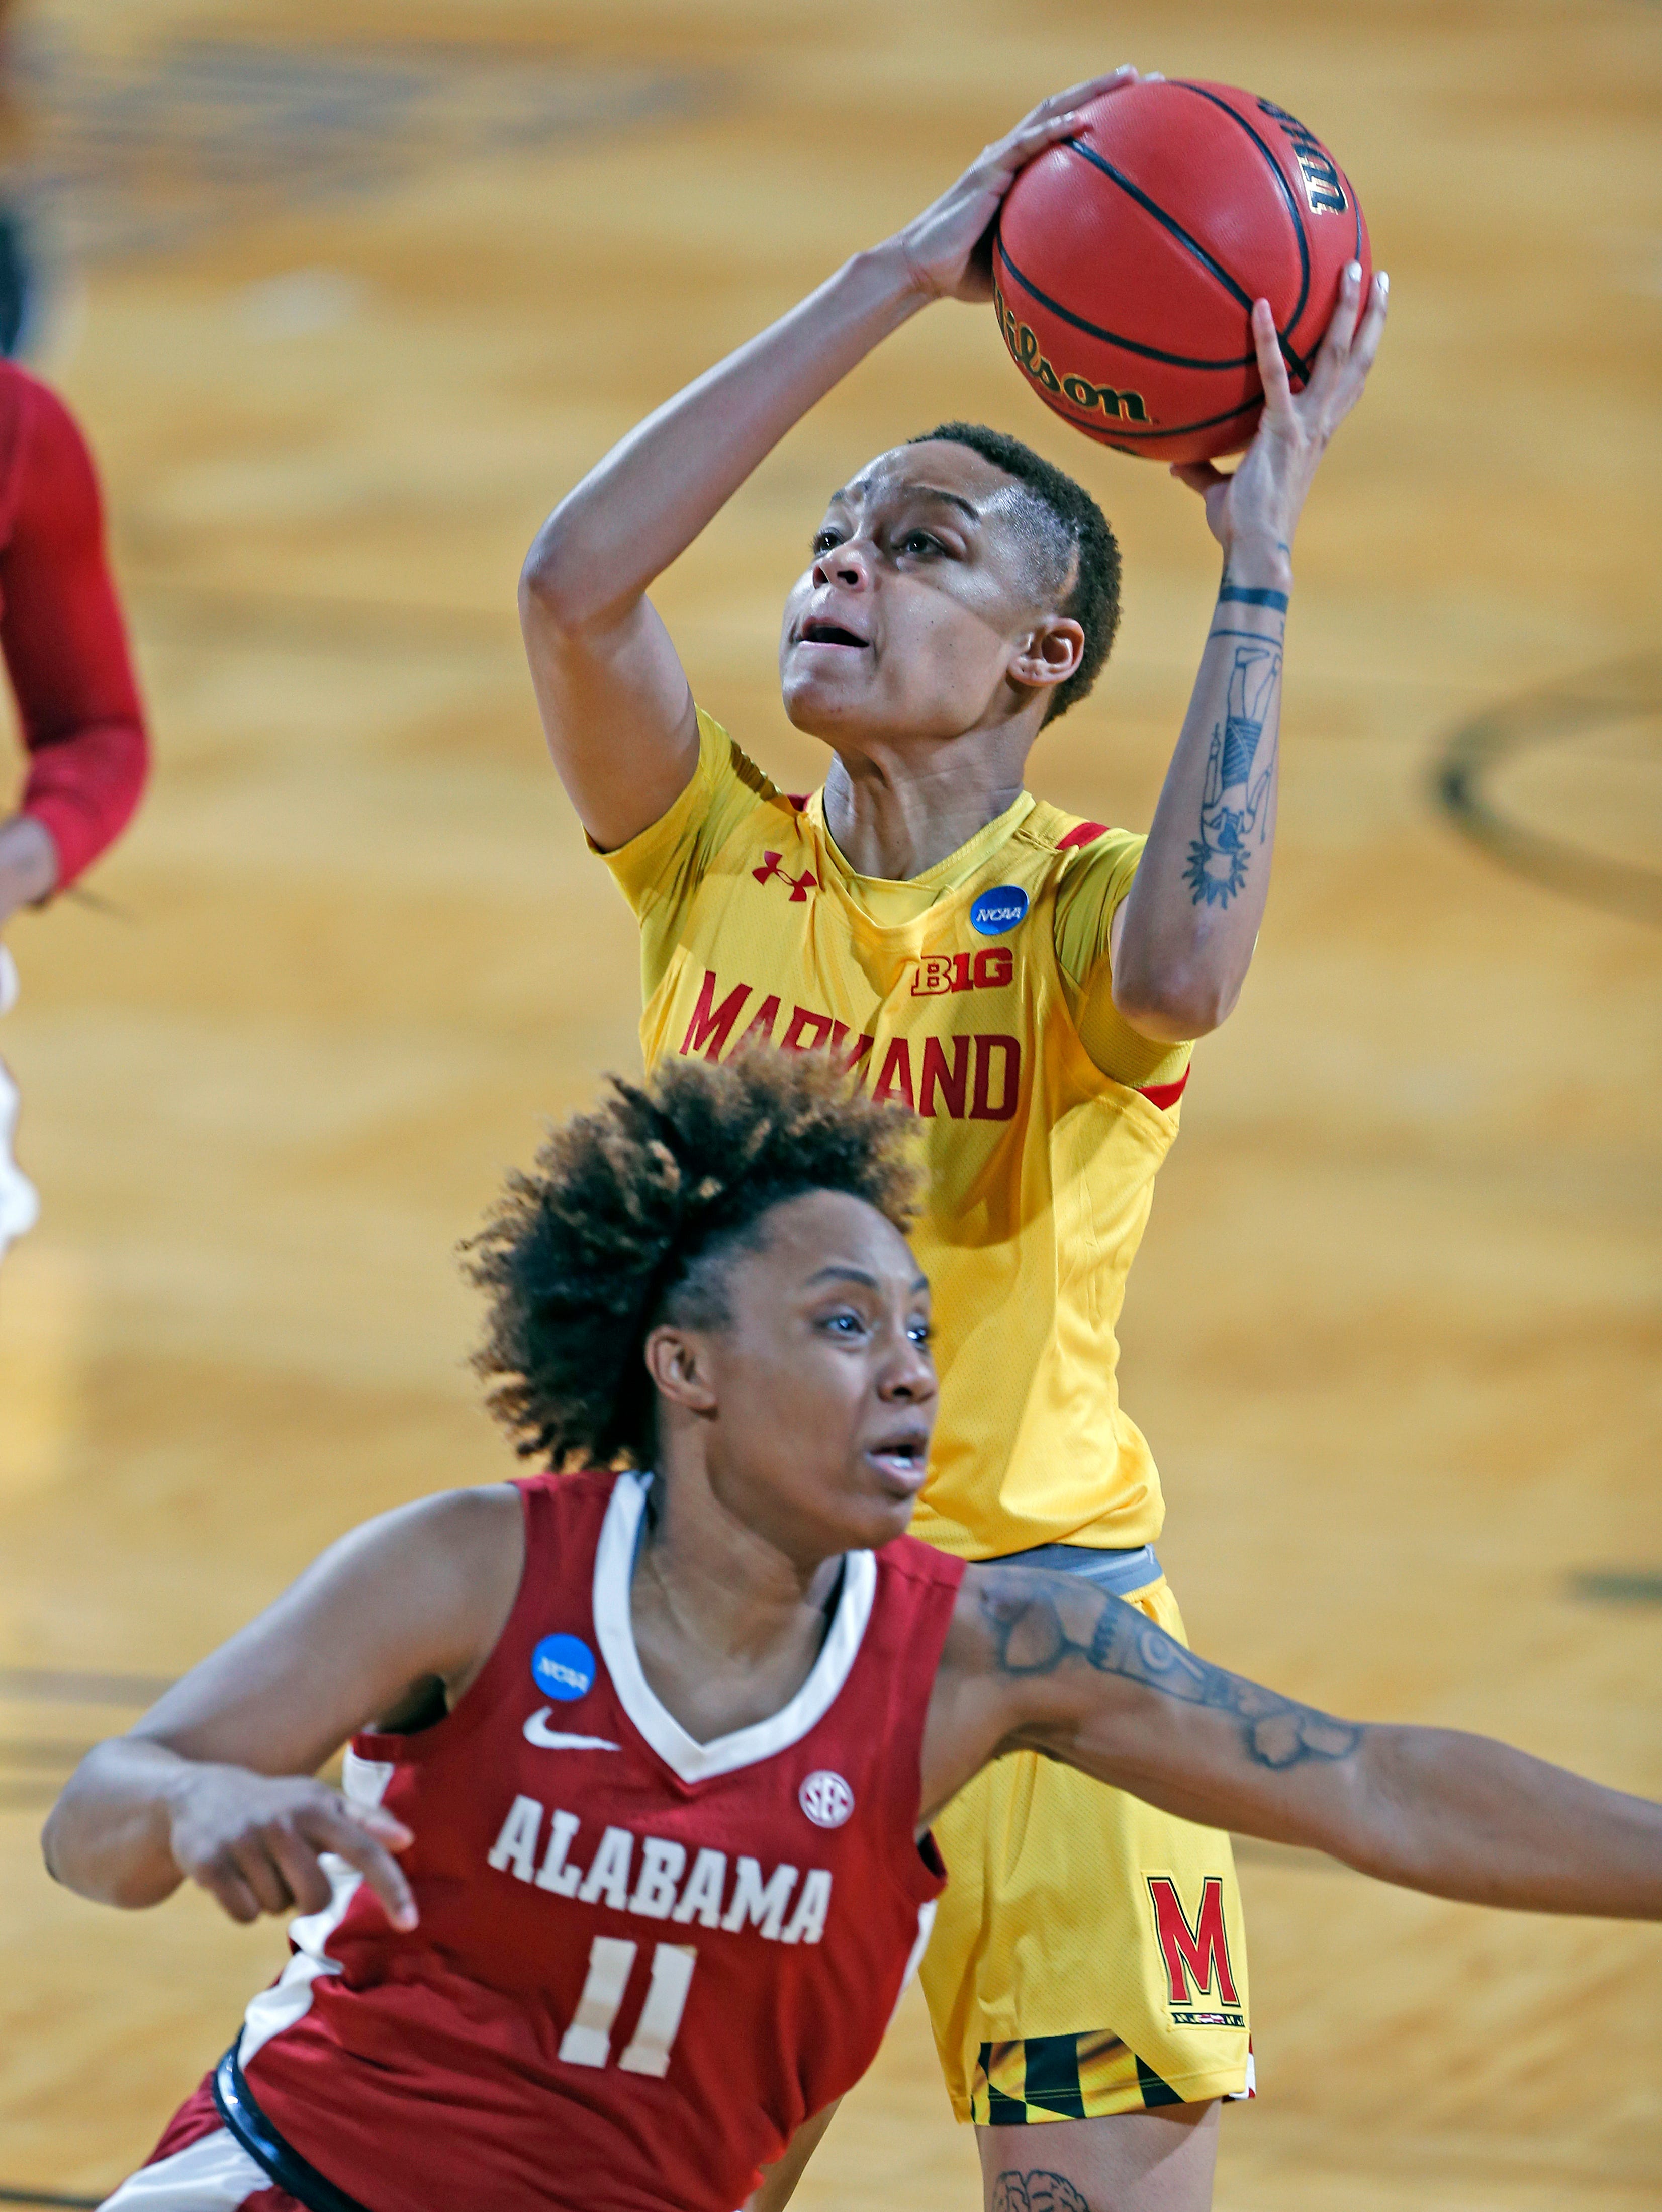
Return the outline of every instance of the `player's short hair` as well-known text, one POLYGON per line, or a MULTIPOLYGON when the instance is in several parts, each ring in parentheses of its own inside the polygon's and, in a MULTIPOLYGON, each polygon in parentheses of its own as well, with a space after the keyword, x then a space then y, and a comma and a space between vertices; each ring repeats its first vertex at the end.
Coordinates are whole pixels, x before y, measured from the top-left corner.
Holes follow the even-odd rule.
POLYGON ((874 1104, 831 1054, 752 1048, 722 1065, 674 1058, 640 1084, 613 1078, 601 1107, 552 1131, 529 1174, 515 1171, 481 1233, 466 1245, 468 1273, 490 1300, 487 1334, 473 1364, 488 1384, 488 1402, 523 1456, 545 1458, 555 1467, 651 1462, 657 1402, 641 1353, 648 1332, 663 1320, 717 1329, 729 1322, 725 1279, 737 1253, 765 1245, 764 1215, 784 1201, 820 1189, 846 1193, 871 1205, 904 1231, 912 1218, 920 1184, 914 1118, 901 1107, 874 1104))
POLYGON ((1022 502, 1044 569, 1040 589, 1058 595, 1057 611, 1081 623, 1083 648, 1079 668, 1052 693, 1044 720, 1046 725, 1089 693, 1111 650, 1120 617, 1120 554, 1113 532, 1095 501, 1083 487, 1022 441, 985 425, 952 420, 907 442, 944 441, 965 446, 1017 481, 1027 495, 1022 502))

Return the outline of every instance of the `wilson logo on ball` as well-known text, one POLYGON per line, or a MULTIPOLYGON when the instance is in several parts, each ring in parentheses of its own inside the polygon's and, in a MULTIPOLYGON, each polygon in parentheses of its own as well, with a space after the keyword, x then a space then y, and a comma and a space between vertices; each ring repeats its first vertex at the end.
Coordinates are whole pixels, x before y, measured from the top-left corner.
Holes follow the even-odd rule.
POLYGON ((1257 104, 1262 112, 1276 120, 1289 140, 1303 182, 1307 200, 1313 213, 1344 213, 1348 204, 1336 164, 1313 134, 1287 111, 1268 100, 1259 99, 1257 104))
POLYGON ((1090 380, 1071 371, 1058 375, 1041 349, 1038 337, 1029 326, 1020 321, 995 286, 995 305, 1008 349, 1017 363, 1046 393, 1061 396, 1085 411, 1101 410, 1109 419, 1145 422, 1149 420, 1141 393, 1094 384, 1090 380))
POLYGON ((843 1777, 832 1770, 819 1770, 805 1778, 798 1792, 800 1808, 813 1824, 823 1829, 832 1829, 844 1825, 854 1811, 854 1792, 843 1777))

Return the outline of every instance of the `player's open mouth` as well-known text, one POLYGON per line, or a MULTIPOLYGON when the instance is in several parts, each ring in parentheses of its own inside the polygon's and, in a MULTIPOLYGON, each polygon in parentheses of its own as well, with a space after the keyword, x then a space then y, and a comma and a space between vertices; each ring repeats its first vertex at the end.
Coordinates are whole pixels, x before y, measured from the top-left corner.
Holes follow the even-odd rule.
POLYGON ((858 649, 866 649, 869 642, 842 626, 828 621, 810 620, 803 623, 798 641, 800 644, 858 649))
POLYGON ((922 1486, 927 1468, 928 1434, 919 1430, 867 1448, 865 1456, 898 1494, 914 1495, 922 1486))

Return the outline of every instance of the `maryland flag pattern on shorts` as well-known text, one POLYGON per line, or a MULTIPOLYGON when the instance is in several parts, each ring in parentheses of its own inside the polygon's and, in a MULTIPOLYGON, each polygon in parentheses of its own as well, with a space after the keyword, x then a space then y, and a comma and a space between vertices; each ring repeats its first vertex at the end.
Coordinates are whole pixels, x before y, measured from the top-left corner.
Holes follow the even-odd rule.
POLYGON ((1182 2099, 1114 2034, 1101 2033, 1044 2036, 981 2045, 972 2090, 973 2118, 976 2124, 1003 2125, 1100 2117, 1182 2102, 1182 2099))
MULTIPOLYGON (((1101 2117, 1181 2103, 1185 2100, 1119 2038, 1107 2032, 1029 2038, 980 2045, 971 2094, 973 2121, 977 2124, 1005 2125, 1101 2117)), ((1228 2100, 1255 2095, 1250 2056, 1246 2086, 1228 2100)))

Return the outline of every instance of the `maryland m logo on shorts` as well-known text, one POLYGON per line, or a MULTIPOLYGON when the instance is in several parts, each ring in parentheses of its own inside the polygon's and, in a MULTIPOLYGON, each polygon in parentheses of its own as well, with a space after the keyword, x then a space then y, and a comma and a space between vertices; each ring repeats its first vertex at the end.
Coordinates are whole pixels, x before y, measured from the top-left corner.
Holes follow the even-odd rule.
POLYGON ((1175 1881, 1170 1875, 1146 1876, 1156 1936, 1164 1963, 1172 2021, 1175 2026, 1241 2028, 1246 2021, 1229 1960, 1222 1875, 1204 1877, 1194 1916, 1191 1918, 1175 1881))

